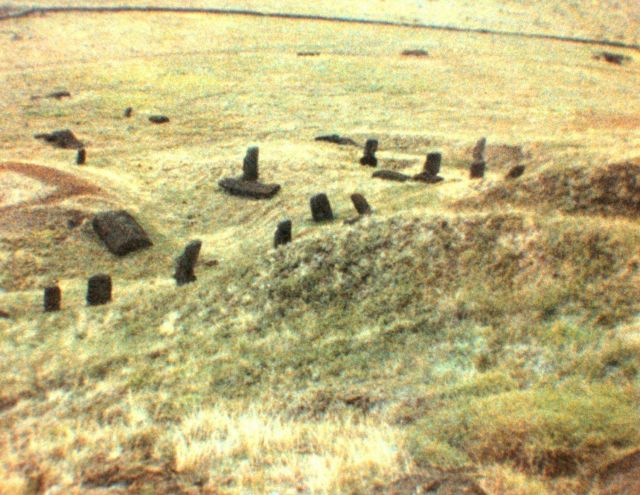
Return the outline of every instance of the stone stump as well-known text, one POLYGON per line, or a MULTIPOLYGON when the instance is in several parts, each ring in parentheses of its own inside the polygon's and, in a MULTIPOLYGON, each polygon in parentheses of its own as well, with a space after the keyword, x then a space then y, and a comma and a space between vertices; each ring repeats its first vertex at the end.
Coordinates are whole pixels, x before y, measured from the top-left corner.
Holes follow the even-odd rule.
POLYGON ((474 162, 485 162, 486 137, 482 137, 484 138, 479 139, 473 149, 472 154, 474 162))
POLYGON ((360 160, 360 164, 363 165, 375 167, 377 166, 377 158, 374 156, 378 148, 378 140, 374 139, 368 139, 365 144, 363 157, 360 160))
POLYGON ((287 244, 291 242, 292 238, 292 224, 291 220, 285 220, 278 223, 274 238, 274 247, 277 248, 278 246, 287 244))
POLYGON ((76 158, 76 164, 78 165, 82 165, 86 163, 86 149, 82 148, 78 150, 76 158))
POLYGON ((356 210, 359 215, 367 215, 373 213, 370 206, 366 199, 362 194, 358 193, 353 193, 351 197, 352 202, 356 210))
POLYGON ((259 176, 258 171, 258 167, 259 147, 249 147, 247 150, 246 155, 243 161, 243 170, 242 181, 257 181, 259 176))
POLYGON ((424 172, 428 175, 432 176, 436 176, 440 172, 442 157, 442 153, 429 153, 426 158, 426 161, 424 165, 424 172))
POLYGON ((59 311, 61 307, 61 291, 58 285, 47 287, 44 290, 44 300, 43 304, 45 312, 52 312, 59 311))
POLYGON ((124 112, 124 117, 126 118, 130 118, 132 115, 133 110, 132 107, 127 107, 124 112))
POLYGON ((132 252, 145 248, 150 247, 152 243, 147 234, 137 221, 126 210, 117 210, 98 213, 93 219, 92 224, 94 230, 100 238, 105 244, 109 251, 118 256, 123 256, 132 252))
POLYGON ((316 222, 330 221, 334 219, 332 211, 328 197, 325 193, 320 193, 313 196, 310 200, 310 204, 312 215, 313 220, 316 222))
POLYGON ((184 285, 188 283, 194 282, 197 278, 194 273, 195 265, 198 259, 202 243, 200 240, 195 240, 188 243, 183 252, 176 260, 176 267, 174 277, 178 286, 184 285))
POLYGON ((485 161, 475 161, 471 164, 470 171, 470 179, 480 179, 484 177, 486 165, 485 161))
POLYGON ((88 305, 91 306, 106 304, 111 301, 112 294, 112 281, 110 276, 106 274, 98 274, 89 278, 86 299, 88 305))

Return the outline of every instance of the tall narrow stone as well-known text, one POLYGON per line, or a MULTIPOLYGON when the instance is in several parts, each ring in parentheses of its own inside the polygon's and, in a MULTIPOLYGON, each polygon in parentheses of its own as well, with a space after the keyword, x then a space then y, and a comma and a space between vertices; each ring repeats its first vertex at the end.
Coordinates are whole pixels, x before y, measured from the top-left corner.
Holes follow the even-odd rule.
POLYGON ((368 139, 365 144, 363 157, 360 160, 360 164, 363 165, 375 167, 377 166, 377 158, 374 156, 378 148, 378 141, 375 139, 368 139))
POLYGON ((334 219, 332 211, 328 197, 325 193, 320 193, 313 196, 310 200, 310 204, 312 215, 313 220, 316 222, 330 221, 334 219))
POLYGON ((442 157, 441 153, 429 153, 427 156, 426 161, 424 165, 424 171, 427 175, 432 176, 436 176, 440 172, 442 157))
POLYGON ((369 204, 363 195, 358 193, 353 193, 351 197, 352 202, 359 215, 365 215, 373 213, 369 204))
POLYGON ((242 180, 247 181, 257 181, 259 175, 258 171, 258 167, 259 147, 249 147, 247 150, 246 155, 243 162, 243 173, 242 180))
POLYGON ((45 312, 52 312, 59 311, 61 307, 61 291, 58 285, 44 288, 44 304, 43 304, 45 312))
POLYGON ((174 275, 177 285, 180 286, 193 282, 197 279, 194 273, 195 265, 198 259, 202 243, 200 240, 195 240, 188 243, 183 252, 176 260, 176 269, 174 275))
POLYGON ((291 242, 292 238, 292 224, 291 220, 285 220, 278 223, 274 238, 274 247, 277 248, 278 246, 287 244, 291 242))
POLYGON ((482 137, 482 138, 478 140, 472 151, 473 157, 474 162, 485 162, 486 137, 482 137))
POLYGON ((112 281, 110 276, 106 274, 98 274, 89 278, 86 298, 88 306, 102 305, 111 301, 112 294, 112 281))
POLYGON ((86 163, 86 149, 82 148, 78 150, 76 158, 76 164, 78 165, 82 165, 86 163))

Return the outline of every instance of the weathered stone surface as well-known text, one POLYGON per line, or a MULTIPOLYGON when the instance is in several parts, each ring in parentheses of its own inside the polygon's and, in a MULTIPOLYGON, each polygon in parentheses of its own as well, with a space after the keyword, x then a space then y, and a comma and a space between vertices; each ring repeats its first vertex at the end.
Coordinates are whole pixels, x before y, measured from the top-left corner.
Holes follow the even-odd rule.
POLYGON ((381 179, 388 180, 403 182, 412 178, 410 176, 396 171, 390 170, 379 170, 372 173, 372 177, 381 179))
POLYGON ((355 193, 351 195, 351 199, 354 206, 359 215, 364 215, 371 214, 372 212, 371 208, 365 197, 359 193, 355 193))
POLYGON ((246 155, 243 161, 243 171, 242 180, 247 181, 257 181, 259 174, 258 169, 259 147, 249 147, 247 150, 246 155))
POLYGON ((486 138, 484 137, 479 139, 474 147, 472 152, 473 160, 476 162, 485 162, 486 138))
POLYGON ((53 146, 65 149, 79 149, 84 147, 84 144, 76 138, 74 134, 69 129, 53 131, 52 133, 45 133, 35 134, 34 138, 43 140, 53 145, 53 146))
POLYGON ((166 116, 162 115, 153 115, 148 118, 151 123, 160 124, 167 123, 171 120, 166 116))
POLYGON ((278 223, 277 228, 275 232, 274 239, 274 247, 277 248, 278 246, 287 244, 291 242, 292 238, 292 224, 291 220, 285 220, 278 223))
POLYGON ((43 304, 45 312, 52 312, 59 311, 61 307, 61 291, 58 285, 44 288, 44 299, 43 304))
POLYGON ((523 165, 518 165, 511 168, 505 177, 507 179, 514 179, 518 178, 522 176, 525 170, 525 166, 523 165))
POLYGON ((78 150, 76 158, 76 164, 78 165, 82 165, 86 163, 86 149, 82 148, 78 150))
POLYGON ((127 107, 124 112, 124 117, 127 118, 131 117, 133 112, 133 108, 131 107, 127 107))
POLYGON ((332 143, 340 145, 350 145, 357 146, 357 143, 353 139, 341 136, 337 134, 333 134, 329 135, 316 136, 315 141, 320 141, 332 143))
POLYGON ((242 197, 246 197, 256 199, 268 199, 273 197, 280 191, 280 184, 264 184, 259 182, 245 181, 234 178, 225 178, 218 182, 219 186, 230 194, 242 197))
POLYGON ((334 219, 333 213, 330 204, 328 197, 325 193, 319 193, 310 198, 310 204, 312 215, 313 220, 316 222, 330 221, 334 219))
POLYGON ((485 173, 486 163, 483 161, 475 161, 471 164, 470 169, 470 178, 473 179, 479 178, 483 178, 485 173))
POLYGON ((87 305, 92 306, 106 304, 111 301, 112 293, 112 281, 110 276, 106 274, 99 274, 89 277, 86 297, 87 305))
POLYGON ((432 175, 425 172, 420 172, 422 173, 417 174, 412 177, 413 180, 430 184, 433 184, 441 182, 444 180, 443 177, 436 175, 432 175))
POLYGON ((198 259, 202 244, 201 240, 195 240, 188 243, 183 252, 176 260, 176 267, 174 277, 178 286, 181 286, 188 283, 194 282, 197 278, 194 273, 194 269, 198 259))
POLYGON ((109 251, 118 256, 123 256, 129 253, 145 248, 150 247, 152 243, 147 234, 137 221, 125 210, 118 210, 116 211, 107 211, 96 214, 92 222, 92 226, 97 234, 105 244, 109 251))
POLYGON ((378 140, 374 139, 368 139, 365 144, 363 157, 360 160, 360 164, 368 166, 376 167, 378 162, 375 154, 378 148, 378 140))
POLYGON ((429 153, 426 158, 423 171, 428 175, 435 176, 440 172, 442 157, 442 153, 429 153))

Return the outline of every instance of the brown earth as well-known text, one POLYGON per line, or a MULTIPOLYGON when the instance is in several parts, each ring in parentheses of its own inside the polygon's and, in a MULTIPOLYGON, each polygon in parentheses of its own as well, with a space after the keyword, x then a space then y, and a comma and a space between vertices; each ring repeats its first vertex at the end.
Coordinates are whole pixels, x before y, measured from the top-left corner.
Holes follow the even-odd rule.
POLYGON ((640 494, 640 450, 638 450, 608 465, 601 469, 599 474, 601 495, 635 495, 640 494))

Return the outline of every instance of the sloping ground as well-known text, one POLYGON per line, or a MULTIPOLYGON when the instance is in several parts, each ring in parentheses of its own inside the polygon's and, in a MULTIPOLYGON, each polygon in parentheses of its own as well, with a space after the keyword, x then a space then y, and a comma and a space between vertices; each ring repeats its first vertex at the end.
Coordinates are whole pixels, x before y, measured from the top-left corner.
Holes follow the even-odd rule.
POLYGON ((602 468, 599 475, 600 481, 600 490, 602 495, 632 495, 640 492, 640 451, 636 451, 602 468))
MULTIPOLYGON (((458 26, 467 28, 538 33, 574 37, 582 37, 638 43, 640 39, 640 7, 636 1, 599 0, 594 2, 586 0, 575 0, 559 3, 552 0, 539 1, 495 0, 439 0, 406 2, 401 0, 367 0, 356 2, 340 0, 329 3, 301 2, 294 0, 197 0, 177 3, 173 0, 143 0, 135 1, 111 0, 107 2, 100 0, 61 0, 51 3, 56 5, 77 6, 91 5, 98 6, 120 6, 135 5, 243 9, 277 13, 281 12, 328 16, 334 16, 458 26)), ((12 4, 27 7, 33 6, 33 2, 22 0, 13 0, 12 4)))
POLYGON ((516 205, 531 208, 551 208, 570 213, 580 213, 627 216, 634 219, 640 216, 640 160, 633 160, 628 162, 611 164, 591 169, 580 167, 555 168, 517 182, 504 182, 494 186, 476 197, 462 200, 457 204, 478 207, 485 207, 491 205, 516 205))

